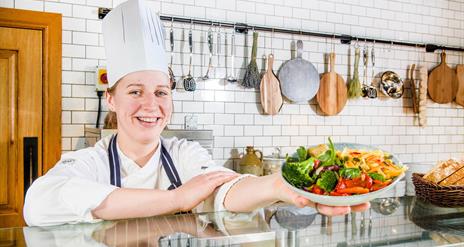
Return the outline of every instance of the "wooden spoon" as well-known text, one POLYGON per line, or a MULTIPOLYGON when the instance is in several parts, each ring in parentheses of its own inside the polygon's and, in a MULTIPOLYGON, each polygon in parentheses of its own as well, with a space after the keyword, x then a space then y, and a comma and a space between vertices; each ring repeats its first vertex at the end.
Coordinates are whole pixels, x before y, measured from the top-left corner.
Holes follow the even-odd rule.
POLYGON ((274 58, 273 54, 268 54, 268 64, 267 69, 260 83, 261 102, 263 109, 266 114, 272 115, 276 115, 280 110, 283 104, 283 101, 280 87, 280 83, 273 71, 273 66, 274 58))
POLYGON ((433 69, 429 76, 428 81, 428 92, 432 100, 437 103, 441 104, 450 103, 456 97, 457 89, 457 84, 456 75, 455 71, 450 68, 446 63, 446 53, 442 51, 441 56, 441 63, 437 67, 433 69))
POLYGON ((335 53, 331 52, 329 58, 330 68, 330 72, 327 72, 322 75, 319 89, 317 95, 317 101, 320 107, 322 112, 327 115, 336 115, 342 110, 346 103, 347 99, 347 88, 343 77, 336 73, 334 69, 335 65, 335 53))

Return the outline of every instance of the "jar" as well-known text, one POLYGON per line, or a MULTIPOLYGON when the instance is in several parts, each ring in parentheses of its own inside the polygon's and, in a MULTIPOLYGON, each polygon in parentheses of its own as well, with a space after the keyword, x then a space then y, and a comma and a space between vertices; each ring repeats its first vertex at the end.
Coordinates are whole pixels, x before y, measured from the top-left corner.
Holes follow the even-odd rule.
POLYGON ((263 158, 263 169, 264 175, 268 175, 279 172, 282 166, 282 165, 285 161, 285 159, 284 158, 280 158, 269 156, 263 158))
POLYGON ((242 174, 252 174, 258 176, 262 176, 263 174, 263 166, 262 162, 263 158, 262 152, 259 150, 255 150, 253 146, 247 146, 246 149, 246 154, 243 155, 240 161, 239 166, 239 172, 242 174))

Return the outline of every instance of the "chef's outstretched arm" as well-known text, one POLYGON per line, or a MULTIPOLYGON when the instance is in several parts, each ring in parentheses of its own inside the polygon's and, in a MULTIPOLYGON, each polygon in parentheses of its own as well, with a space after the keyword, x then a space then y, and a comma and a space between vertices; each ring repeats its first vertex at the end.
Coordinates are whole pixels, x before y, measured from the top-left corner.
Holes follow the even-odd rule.
POLYGON ((317 204, 301 196, 287 188, 281 179, 279 172, 271 175, 260 177, 254 177, 250 176, 242 179, 232 186, 225 197, 224 206, 227 210, 235 212, 247 212, 270 205, 271 204, 278 201, 282 201, 293 204, 298 207, 306 207, 304 206, 315 207, 322 214, 331 216, 332 215, 343 215, 348 213, 351 211, 364 211, 369 207, 369 203, 362 204, 350 207, 346 206, 338 206, 336 207, 317 204))
POLYGON ((195 176, 178 188, 170 191, 141 189, 131 189, 119 188, 110 193, 100 205, 92 211, 92 215, 96 218, 108 220, 126 218, 147 217, 157 215, 173 213, 183 211, 188 211, 194 208, 212 194, 214 193, 215 189, 225 183, 234 179, 238 176, 236 173, 223 171, 216 171, 195 176))

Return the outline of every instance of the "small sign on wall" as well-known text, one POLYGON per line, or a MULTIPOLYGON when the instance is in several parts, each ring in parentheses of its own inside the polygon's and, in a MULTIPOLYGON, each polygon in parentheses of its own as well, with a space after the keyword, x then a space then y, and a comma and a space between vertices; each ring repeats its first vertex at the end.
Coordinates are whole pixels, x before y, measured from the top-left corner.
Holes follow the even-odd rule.
POLYGON ((106 91, 106 90, 108 87, 107 71, 106 67, 100 66, 98 66, 96 70, 96 90, 99 91, 106 91))

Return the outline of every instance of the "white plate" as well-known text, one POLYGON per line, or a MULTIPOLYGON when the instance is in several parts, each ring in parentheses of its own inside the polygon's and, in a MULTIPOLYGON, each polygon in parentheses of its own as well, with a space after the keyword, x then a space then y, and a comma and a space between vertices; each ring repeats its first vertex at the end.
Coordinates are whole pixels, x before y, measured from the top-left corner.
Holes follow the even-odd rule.
MULTIPOLYGON (((334 196, 320 195, 305 191, 301 189, 295 187, 287 182, 285 178, 281 174, 281 178, 288 187, 300 195, 311 200, 312 201, 317 203, 322 204, 333 206, 348 206, 355 205, 367 202, 377 198, 381 198, 384 193, 392 189, 397 183, 400 180, 405 176, 403 172, 402 174, 394 179, 391 184, 384 188, 376 191, 358 195, 346 196, 334 196)), ((352 149, 375 150, 382 150, 380 149, 369 145, 349 143, 335 143, 334 145, 336 150, 342 150, 346 147, 352 149)), ((395 164, 399 166, 403 166, 396 156, 392 155, 391 159, 395 164)), ((282 169, 287 164, 283 164, 282 169)))

